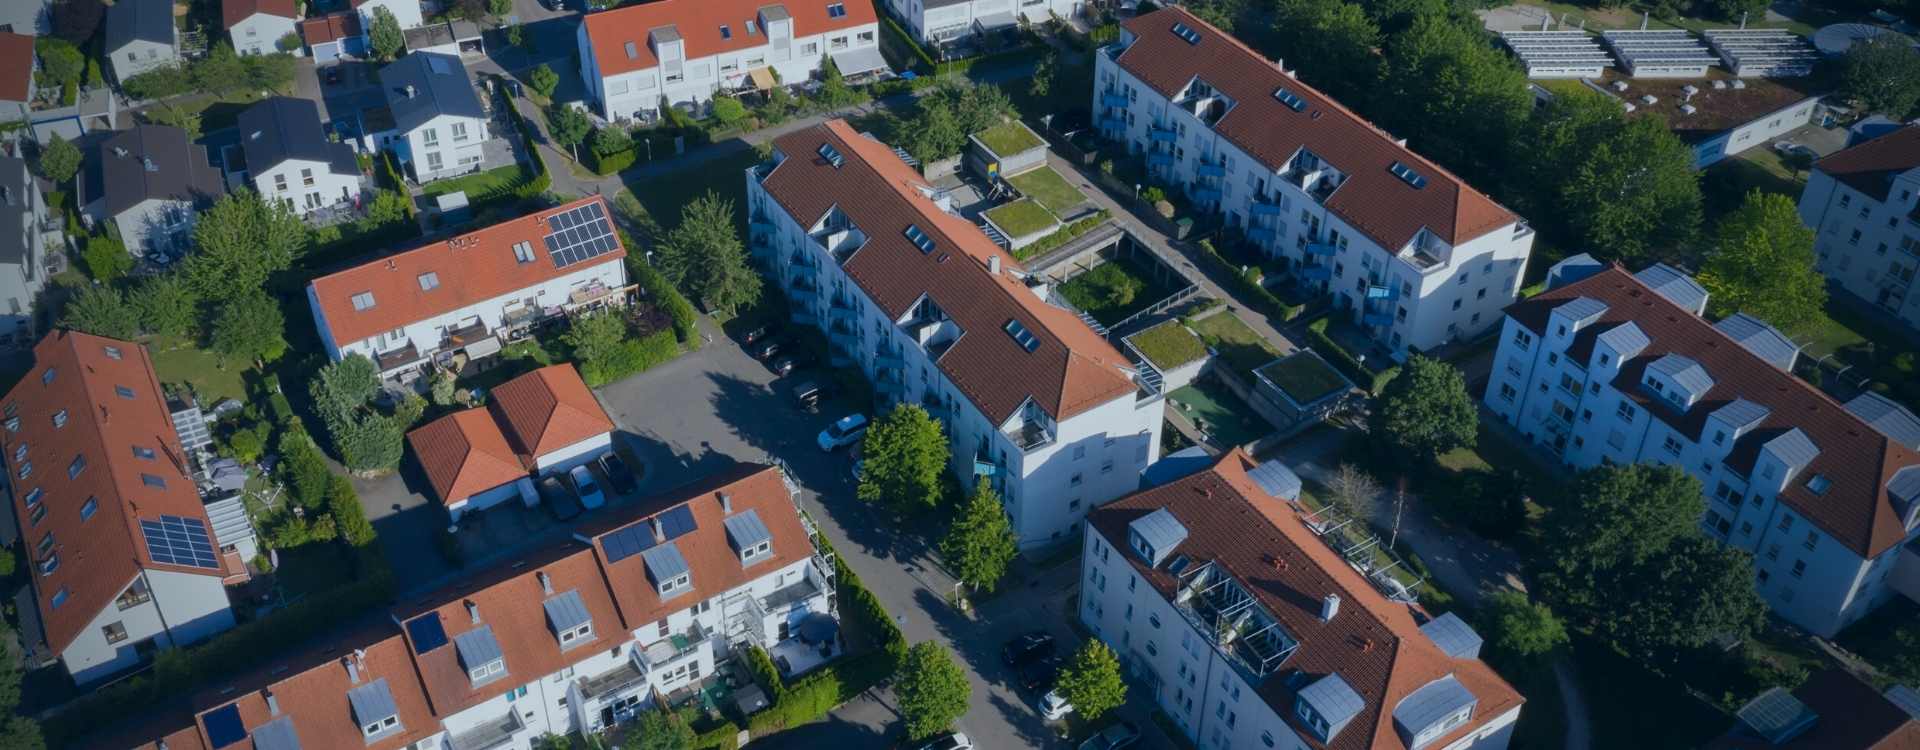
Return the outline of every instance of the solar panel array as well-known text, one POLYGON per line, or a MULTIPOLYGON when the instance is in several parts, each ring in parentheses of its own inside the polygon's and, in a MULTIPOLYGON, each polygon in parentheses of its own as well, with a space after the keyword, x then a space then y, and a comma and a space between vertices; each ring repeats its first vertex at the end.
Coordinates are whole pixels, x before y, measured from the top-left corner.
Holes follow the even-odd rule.
POLYGON ((206 714, 203 718, 208 738, 216 750, 233 745, 247 738, 248 733, 243 724, 237 705, 230 704, 206 714))
POLYGON ((1690 77, 1703 76, 1708 68, 1719 64, 1719 58, 1702 42, 1686 30, 1611 30, 1603 33, 1602 40, 1629 74, 1638 77, 1690 77))
POLYGON ((448 641, 444 628, 437 613, 430 612, 407 622, 406 627, 408 634, 414 645, 415 654, 424 654, 445 645, 448 641))
POLYGON ((697 529, 697 524, 689 507, 683 504, 665 511, 651 519, 636 522, 602 536, 600 541, 609 565, 641 553, 656 546, 652 528, 652 521, 657 520, 661 525, 663 541, 671 541, 697 529))
POLYGON ((1594 37, 1583 31, 1567 30, 1563 31, 1508 31, 1501 34, 1503 41, 1521 61, 1530 78, 1583 78, 1598 77, 1604 69, 1613 67, 1613 58, 1602 48, 1594 37))
POLYGON ((203 520, 163 514, 158 520, 141 519, 140 523, 150 556, 156 563, 213 569, 220 567, 212 539, 203 520))
POLYGON ((1707 43, 1719 56, 1723 64, 1737 76, 1808 76, 1820 54, 1808 39, 1783 29, 1724 29, 1705 31, 1707 43))
POLYGON ((544 239, 548 251, 557 268, 562 268, 612 252, 618 245, 613 229, 600 203, 595 202, 547 217, 549 232, 544 239))

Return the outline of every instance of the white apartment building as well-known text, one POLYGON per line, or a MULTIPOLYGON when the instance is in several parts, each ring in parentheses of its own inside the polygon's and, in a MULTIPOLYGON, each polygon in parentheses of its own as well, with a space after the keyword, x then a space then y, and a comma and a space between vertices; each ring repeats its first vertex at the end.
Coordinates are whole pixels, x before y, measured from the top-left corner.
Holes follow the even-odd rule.
POLYGON ((1014 28, 1021 23, 1042 24, 1056 16, 1065 19, 1079 14, 1087 5, 1083 0, 887 0, 887 8, 913 37, 924 43, 935 44, 949 43, 968 35, 1014 28))
POLYGON ((491 356, 505 343, 527 335, 534 324, 551 317, 617 299, 628 285, 624 261, 626 253, 613 229, 604 197, 593 196, 505 221, 314 279, 306 291, 321 340, 332 362, 354 353, 373 359, 384 378, 403 385, 418 380, 425 362, 438 354, 463 351, 473 358, 491 356))
POLYGON ((0 309, 0 349, 24 348, 34 340, 36 301, 47 280, 45 262, 49 229, 47 207, 43 196, 24 159, 0 156, 0 297, 6 306, 0 309))
POLYGON ((886 402, 920 404, 944 424, 953 453, 950 466, 967 488, 985 476, 998 487, 1022 546, 1040 545, 1072 533, 1088 510, 1136 488, 1140 472, 1158 456, 1164 394, 1142 379, 1126 357, 1070 310, 1050 303, 1045 285, 1037 285, 976 226, 950 212, 946 201, 890 148, 836 119, 778 138, 772 159, 746 171, 752 252, 772 283, 786 293, 796 322, 825 332, 836 364, 859 366, 886 402))
POLYGON ((1910 125, 1830 155, 1815 163, 1798 204, 1803 223, 1815 230, 1816 268, 1837 286, 1913 328, 1920 329, 1920 295, 1912 295, 1916 265, 1920 265, 1920 126, 1910 125))
POLYGON ((1481 639, 1458 615, 1433 616, 1384 594, 1318 536, 1317 521, 1272 481, 1277 475, 1236 449, 1202 470, 1099 507, 1088 517, 1081 568, 1079 620, 1119 655, 1125 668, 1192 743, 1203 750, 1357 748, 1500 750, 1507 747, 1525 699, 1478 657, 1481 639))
POLYGON ((0 433, 12 513, 27 553, 30 598, 19 608, 22 642, 31 668, 59 662, 77 684, 94 683, 149 661, 157 650, 198 642, 235 625, 224 584, 231 578, 246 580, 245 563, 213 535, 147 352, 142 345, 60 330, 43 339, 33 350, 33 368, 0 402, 4 431, 0 433))
POLYGON ((879 49, 877 21, 871 3, 834 0, 799 3, 770 3, 759 0, 664 0, 589 14, 580 25, 578 39, 581 70, 595 113, 608 120, 648 122, 659 116, 662 104, 701 114, 717 93, 762 89, 805 82, 820 72, 829 57, 843 76, 854 76, 886 68, 879 49))
POLYGON ((321 209, 357 203, 362 193, 362 173, 350 145, 329 140, 323 128, 317 103, 309 99, 273 96, 242 110, 237 119, 241 150, 245 158, 247 178, 263 198, 284 202, 297 214, 305 217, 321 209))
POLYGON ((108 6, 104 26, 104 53, 112 70, 115 81, 122 82, 133 76, 159 68, 176 64, 180 61, 178 34, 174 21, 172 0, 125 0, 108 6))
POLYGON ((1520 218, 1273 63, 1180 7, 1170 7, 1123 22, 1120 42, 1097 52, 1093 109, 1100 132, 1145 158, 1152 180, 1213 209, 1309 288, 1332 295, 1337 307, 1397 359, 1490 330, 1520 287, 1535 233, 1520 218))
POLYGON ((282 51, 279 47, 280 40, 290 35, 297 35, 297 24, 299 13, 294 0, 222 0, 222 16, 234 49, 238 54, 272 54, 282 51))
POLYGON ((1753 554, 1758 593, 1780 617, 1827 638, 1881 604, 1895 592, 1887 581, 1920 525, 1920 418, 1871 393, 1842 405, 1790 372, 1798 351, 1788 339, 1756 319, 1740 314, 1713 324, 1701 317, 1708 296, 1695 282, 1662 265, 1634 275, 1616 266, 1598 269, 1511 307, 1507 314, 1483 403, 1516 429, 1573 468, 1636 462, 1675 465, 1699 479, 1708 498, 1701 524, 1708 535, 1753 554))
POLYGON ((394 128, 371 135, 374 142, 391 151, 412 179, 421 183, 482 170, 485 143, 490 137, 488 115, 459 56, 432 52, 412 52, 382 69, 380 76, 394 128))

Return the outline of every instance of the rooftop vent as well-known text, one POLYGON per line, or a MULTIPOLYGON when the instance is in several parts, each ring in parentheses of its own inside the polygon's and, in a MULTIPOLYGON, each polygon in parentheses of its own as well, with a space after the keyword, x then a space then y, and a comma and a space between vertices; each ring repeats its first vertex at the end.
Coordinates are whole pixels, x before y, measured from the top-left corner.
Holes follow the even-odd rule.
POLYGON ((263 137, 263 131, 258 130, 254 130, 249 134, 249 139, 253 140, 257 140, 263 137))
POLYGON ((551 596, 554 592, 550 576, 543 571, 536 573, 536 577, 545 595, 551 596))
POLYGON ((479 610, 475 602, 469 600, 465 602, 465 606, 469 614, 471 623, 474 624, 479 624, 481 621, 479 610))
POLYGON ((1324 622, 1329 622, 1336 617, 1340 607, 1341 600, 1337 593, 1328 593, 1323 600, 1320 615, 1320 619, 1324 622))
POLYGON ((1197 31, 1183 23, 1176 22, 1172 28, 1173 33, 1191 45, 1196 45, 1200 42, 1200 37, 1197 31))
POLYGON ((157 172, 159 171, 157 166, 149 156, 143 156, 141 160, 145 171, 150 172, 157 172))
POLYGON ((726 492, 719 492, 718 497, 724 514, 732 514, 732 508, 731 495, 726 492))

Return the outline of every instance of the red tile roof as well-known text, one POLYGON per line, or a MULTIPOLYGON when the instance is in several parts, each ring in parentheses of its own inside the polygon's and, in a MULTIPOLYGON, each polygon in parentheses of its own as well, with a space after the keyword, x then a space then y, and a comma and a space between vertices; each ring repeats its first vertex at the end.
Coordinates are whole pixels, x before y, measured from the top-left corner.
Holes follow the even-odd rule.
POLYGON ((64 650, 145 568, 222 578, 228 571, 155 562, 138 522, 174 515, 211 527, 187 467, 184 453, 146 349, 138 344, 60 330, 43 338, 34 348, 34 368, 0 400, 0 414, 19 421, 19 430, 0 433, 17 518, 23 522, 22 538, 33 566, 44 560, 36 548, 50 534, 59 564, 51 575, 30 575, 47 645, 56 653, 64 650), (26 501, 37 491, 46 515, 35 523, 26 501), (50 606, 53 595, 64 589, 69 595, 58 610, 50 606), (136 457, 135 447, 154 450, 152 460, 136 457), (91 498, 97 510, 82 519, 82 506, 91 498), (86 460, 78 475, 69 476, 77 456, 86 460), (164 487, 147 484, 149 475, 164 487))
MULTIPOLYGON (((1422 632, 1410 606, 1389 601, 1305 525, 1295 504, 1266 495, 1247 474, 1256 462, 1237 449, 1219 459, 1211 468, 1096 508, 1087 517, 1095 530, 1171 603, 1181 581, 1164 566, 1150 568, 1129 551, 1128 526, 1133 520, 1165 507, 1188 531, 1186 539, 1164 555, 1183 555, 1192 560, 1188 570, 1210 562, 1226 569, 1252 593, 1300 645, 1275 672, 1255 686, 1277 714, 1300 731, 1293 708, 1295 691, 1281 675, 1293 669, 1314 677, 1336 672, 1364 699, 1366 706, 1325 748, 1359 749, 1405 749, 1391 715, 1402 699, 1435 680, 1452 674, 1479 701, 1470 722, 1428 745, 1439 748, 1520 705, 1524 698, 1481 660, 1450 657, 1422 632), (1332 621, 1321 620, 1321 605, 1327 594, 1338 594, 1343 603, 1332 621)), ((1311 748, 1323 747, 1301 732, 1311 748)))
POLYGON ((1814 168, 1879 201, 1886 202, 1893 177, 1920 166, 1920 125, 1908 125, 1899 129, 1827 156, 1816 163, 1814 168))
POLYGON ((1920 721, 1858 678, 1842 670, 1829 668, 1813 674, 1791 693, 1819 717, 1810 729, 1785 743, 1776 745, 1754 736, 1741 725, 1708 745, 1708 750, 1920 750, 1920 721))
POLYGON ((291 19, 299 18, 295 5, 295 0, 222 0, 223 20, 226 26, 231 27, 258 13, 291 19))
POLYGON ((442 503, 450 503, 528 476, 528 468, 514 451, 487 409, 475 408, 446 415, 408 433, 407 438, 421 467, 442 503))
POLYGON ((571 363, 562 363, 545 367, 514 378, 493 389, 488 408, 504 434, 524 463, 531 465, 539 457, 611 431, 615 426, 571 363))
POLYGON ((0 70, 12 71, 0 79, 0 100, 19 102, 27 101, 31 87, 35 56, 34 37, 10 32, 0 32, 0 70))
POLYGON ((1215 131, 1270 169, 1281 170, 1304 147, 1348 176, 1325 202, 1328 210, 1391 252, 1404 247, 1423 227, 1455 246, 1519 221, 1518 217, 1446 170, 1394 142, 1393 137, 1325 95, 1290 76, 1249 47, 1177 6, 1138 16, 1122 24, 1136 39, 1116 60, 1118 65, 1169 100, 1179 93, 1197 76, 1236 103, 1214 126, 1215 131), (1388 171, 1395 162, 1406 164, 1428 179, 1425 187, 1416 189, 1388 171), (1295 111, 1273 97, 1283 86, 1306 101, 1306 111, 1295 111), (1183 23, 1198 34, 1200 42, 1191 45, 1171 30, 1175 23, 1183 23))
POLYGON ((586 15, 583 23, 602 77, 650 68, 658 64, 650 43, 650 31, 671 25, 683 41, 684 57, 688 60, 770 44, 763 28, 748 34, 746 26, 750 21, 759 26, 759 11, 768 7, 783 8, 792 18, 793 39, 877 23, 874 7, 869 0, 659 0, 586 15), (845 16, 829 18, 828 6, 843 5, 845 16), (722 24, 730 27, 731 38, 723 39, 719 31, 722 24), (633 44, 634 57, 627 56, 626 44, 633 44))
POLYGON ((324 317, 325 333, 337 347, 606 263, 620 262, 627 253, 620 245, 611 252, 562 268, 556 266, 545 246, 549 217, 587 204, 598 204, 603 212, 609 211, 604 199, 596 195, 509 220, 314 279, 309 287, 324 317), (512 246, 522 241, 532 244, 534 260, 518 263, 512 246), (365 292, 374 294, 374 307, 355 311, 352 296, 365 292), (429 272, 437 274, 438 287, 423 292, 418 278, 429 272))
POLYGON ((405 641, 389 620, 375 617, 347 630, 327 635, 295 652, 262 660, 259 670, 233 680, 199 698, 196 722, 208 747, 207 717, 232 705, 238 711, 242 727, 249 732, 280 717, 289 717, 302 748, 364 748, 368 750, 397 750, 439 732, 439 719, 431 710, 405 641), (347 691, 384 680, 399 718, 400 730, 376 742, 366 742, 360 722, 383 718, 354 716, 347 691), (277 705, 277 714, 267 701, 269 694, 277 705))
POLYGON ((1795 428, 1801 429, 1819 451, 1802 476, 1824 475, 1832 483, 1823 495, 1806 490, 1804 478, 1796 476, 1779 495, 1787 505, 1858 555, 1872 557, 1902 542, 1905 536, 1902 520, 1887 490, 1887 483, 1899 469, 1920 464, 1920 455, 1889 438, 1811 384, 1764 361, 1707 322, 1650 289, 1618 264, 1590 277, 1509 306, 1507 314, 1536 333, 1544 335, 1551 309, 1580 297, 1593 298, 1608 308, 1592 326, 1597 329, 1631 321, 1651 340, 1643 353, 1622 365, 1613 385, 1625 396, 1635 399, 1650 413, 1698 441, 1707 415, 1738 397, 1768 407, 1768 416, 1736 445, 1727 463, 1746 466, 1759 445, 1795 428), (1674 416, 1671 407, 1643 395, 1638 386, 1647 365, 1666 353, 1678 353, 1698 361, 1715 384, 1686 415, 1674 416))
POLYGON ((1136 392, 1128 359, 1071 312, 1041 300, 1020 280, 1021 269, 974 225, 939 208, 920 191, 930 187, 885 144, 858 134, 844 120, 834 120, 780 137, 774 145, 786 158, 764 178, 764 190, 803 226, 811 225, 836 205, 867 235, 867 242, 844 263, 846 272, 889 318, 905 316, 922 297, 928 297, 964 331, 936 363, 970 401, 996 425, 1008 418, 1029 398, 1059 420, 1136 392), (1027 352, 1003 329, 1016 320, 1039 340, 1037 348, 1027 352), (934 253, 922 253, 903 233, 916 225, 938 246, 934 253), (817 154, 822 144, 831 144, 845 159, 838 169, 817 154), (989 258, 1000 257, 1004 272, 995 275, 987 269, 989 258))
POLYGON ((349 38, 361 36, 361 23, 358 13, 344 11, 323 16, 309 18, 300 22, 299 26, 302 37, 309 47, 349 38))

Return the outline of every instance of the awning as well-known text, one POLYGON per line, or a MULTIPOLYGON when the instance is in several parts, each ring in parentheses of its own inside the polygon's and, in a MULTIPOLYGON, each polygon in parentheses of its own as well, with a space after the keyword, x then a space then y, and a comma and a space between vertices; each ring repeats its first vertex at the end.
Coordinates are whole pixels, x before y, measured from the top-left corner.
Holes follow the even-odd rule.
POLYGON ((1019 13, 1022 18, 1031 23, 1039 24, 1049 22, 1052 18, 1052 14, 1049 9, 1044 3, 1036 5, 1022 8, 1019 13))
POLYGON ((756 90, 771 90, 775 85, 775 80, 770 68, 766 67, 751 69, 748 74, 756 90))
POLYGON ((832 53, 831 58, 842 76, 853 76, 887 69, 887 64, 877 46, 832 53))
POLYGON ((488 336, 468 344, 464 348, 465 353, 472 359, 476 359, 492 355, 501 351, 502 347, 500 340, 497 336, 488 336))
POLYGON ((1014 14, 1011 10, 980 16, 975 19, 975 28, 985 31, 990 31, 1015 25, 1016 21, 1014 14))

